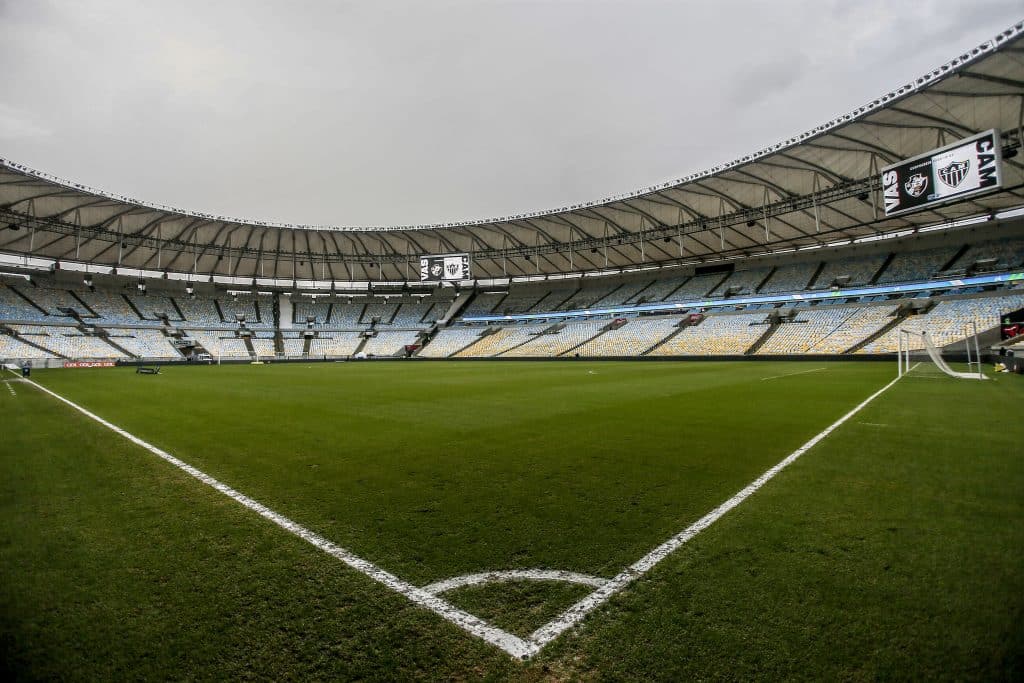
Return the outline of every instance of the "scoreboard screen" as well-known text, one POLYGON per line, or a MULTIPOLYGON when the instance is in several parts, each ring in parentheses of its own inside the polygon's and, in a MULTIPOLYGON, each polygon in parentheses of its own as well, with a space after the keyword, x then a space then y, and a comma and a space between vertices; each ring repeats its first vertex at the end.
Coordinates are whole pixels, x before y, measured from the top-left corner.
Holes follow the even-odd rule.
POLYGON ((468 254, 461 254, 433 255, 421 256, 420 261, 420 281, 458 281, 470 279, 470 258, 468 254))
POLYGON ((881 169, 885 215, 888 217, 1000 189, 1002 185, 1001 162, 1001 136, 998 130, 993 129, 881 169))

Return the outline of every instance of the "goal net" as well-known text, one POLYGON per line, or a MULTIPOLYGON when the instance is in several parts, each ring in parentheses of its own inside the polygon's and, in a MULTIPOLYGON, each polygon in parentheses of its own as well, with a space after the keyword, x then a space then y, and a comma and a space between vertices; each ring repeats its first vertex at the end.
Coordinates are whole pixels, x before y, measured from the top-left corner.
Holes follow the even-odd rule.
POLYGON ((966 329, 962 340, 946 347, 962 359, 966 357, 966 367, 962 370, 955 370, 943 355, 943 350, 938 348, 933 341, 928 331, 908 330, 902 329, 900 333, 900 339, 898 359, 898 375, 932 376, 936 377, 947 376, 962 379, 986 379, 981 366, 976 333, 972 334, 966 329))

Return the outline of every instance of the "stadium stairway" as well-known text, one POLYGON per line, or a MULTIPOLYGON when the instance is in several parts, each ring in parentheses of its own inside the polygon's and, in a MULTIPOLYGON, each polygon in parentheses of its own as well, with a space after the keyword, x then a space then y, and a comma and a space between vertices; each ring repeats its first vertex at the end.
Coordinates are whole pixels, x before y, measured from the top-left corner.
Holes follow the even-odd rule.
POLYGON ((82 309, 88 313, 90 317, 99 318, 100 316, 89 306, 85 303, 79 295, 79 293, 73 290, 68 290, 71 295, 82 309))
POLYGON ((247 350, 251 358, 255 359, 258 357, 250 336, 246 335, 242 337, 247 350))
POLYGON ((537 334, 528 336, 527 339, 504 350, 494 356, 494 357, 498 357, 533 341, 540 335, 551 334, 555 334, 565 328, 567 324, 559 323, 546 328, 537 334))
POLYGON ((684 318, 675 328, 672 332, 654 344, 649 348, 639 355, 643 356, 647 356, 655 350, 673 339, 680 334, 685 331, 685 329, 694 325, 690 323, 688 319, 684 317, 684 318))
POLYGON ((816 284, 818 279, 823 271, 826 267, 827 263, 825 261, 821 261, 804 288, 805 289, 812 289, 816 284))
MULTIPOLYGON (((275 354, 283 356, 285 353, 283 333, 279 327, 275 329, 274 338, 274 346, 275 354)), ((303 353, 308 355, 308 350, 310 343, 310 338, 306 338, 303 353)))
POLYGON ((879 268, 868 282, 871 285, 876 284, 881 277, 892 263, 896 256, 896 252, 890 252, 885 259, 879 268))
POLYGON ((17 288, 10 287, 9 290, 29 304, 33 308, 45 315, 49 316, 50 315, 49 311, 35 303, 32 299, 17 288))
POLYGON ((141 320, 145 320, 147 319, 137 307, 130 297, 126 296, 122 294, 121 296, 130 308, 135 315, 141 320))
POLYGON ((768 326, 764 333, 747 349, 744 351, 744 355, 753 355, 770 339, 781 326, 782 323, 777 319, 774 319, 768 326))
POLYGON ((914 313, 912 309, 901 307, 896 310, 892 321, 883 326, 878 330, 855 344, 842 353, 846 354, 852 354, 879 338, 900 324, 914 313))
POLYGON ((452 302, 445 314, 438 322, 439 325, 450 325, 453 320, 465 309, 476 295, 473 290, 468 292, 460 292, 452 302))
POLYGON ((612 330, 617 329, 623 325, 617 321, 613 321, 602 327, 597 333, 575 345, 563 352, 559 354, 559 356, 566 357, 571 355, 577 349, 594 340, 612 330))
MULTIPOLYGON (((128 351, 128 350, 117 343, 111 338, 107 330, 100 328, 96 328, 97 334, 93 335, 115 349, 125 357, 128 358, 137 358, 138 356, 128 351)), ((80 324, 78 329, 84 333, 88 331, 88 328, 86 324, 80 324)))

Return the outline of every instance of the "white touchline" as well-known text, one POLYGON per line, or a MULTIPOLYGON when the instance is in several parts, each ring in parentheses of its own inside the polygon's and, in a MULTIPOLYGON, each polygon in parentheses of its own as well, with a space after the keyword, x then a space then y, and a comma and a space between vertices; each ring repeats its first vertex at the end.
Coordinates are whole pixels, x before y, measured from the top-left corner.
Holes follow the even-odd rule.
POLYGON ((781 375, 761 378, 762 381, 775 379, 809 373, 828 369, 823 367, 821 368, 816 368, 808 370, 789 373, 781 375))
POLYGON ((779 473, 896 383, 898 376, 761 475, 735 495, 610 579, 554 570, 509 570, 466 575, 420 587, 412 585, 240 493, 179 459, 118 427, 60 395, 31 380, 24 381, 159 457, 342 562, 401 594, 417 605, 427 608, 470 633, 498 647, 514 657, 523 659, 533 656, 562 633, 578 624, 590 613, 749 497, 779 473), (436 595, 456 587, 491 581, 516 579, 557 580, 599 586, 595 590, 524 640, 454 606, 436 595))
POLYGON ((749 497, 780 472, 891 387, 898 381, 897 377, 768 470, 731 498, 615 576, 604 585, 572 606, 557 618, 536 630, 529 639, 541 648, 565 631, 579 623, 584 617, 652 568, 658 563, 749 497))
POLYGON ((417 605, 427 608, 472 634, 498 647, 515 657, 526 658, 536 653, 539 649, 536 645, 496 627, 432 594, 397 577, 257 502, 164 451, 133 435, 34 381, 25 380, 31 385, 71 407, 86 416, 157 456, 272 522, 353 568, 401 594, 417 605))

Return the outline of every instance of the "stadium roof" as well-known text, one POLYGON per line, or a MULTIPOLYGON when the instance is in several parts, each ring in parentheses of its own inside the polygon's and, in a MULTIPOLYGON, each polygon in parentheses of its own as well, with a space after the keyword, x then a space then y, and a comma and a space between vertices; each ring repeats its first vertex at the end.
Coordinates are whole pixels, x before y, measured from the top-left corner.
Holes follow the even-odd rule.
POLYGON ((787 250, 938 224, 1024 205, 1024 157, 1018 156, 1024 124, 1024 21, 927 74, 848 113, 800 135, 731 162, 660 185, 590 203, 539 212, 468 222, 414 226, 362 227, 290 225, 212 215, 148 203, 94 189, 0 159, 0 252, 133 270, 182 273, 241 281, 256 279, 296 281, 417 281, 420 254, 470 252, 476 278, 580 273, 695 262, 787 250), (1004 189, 997 193, 900 217, 884 218, 878 170, 886 166, 994 127, 1002 132, 1004 189))

